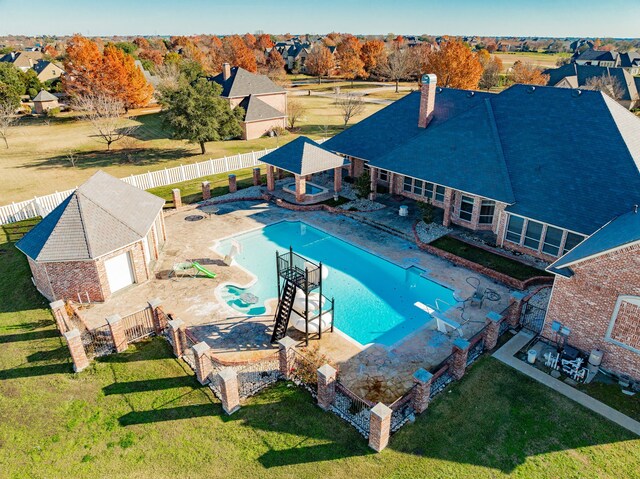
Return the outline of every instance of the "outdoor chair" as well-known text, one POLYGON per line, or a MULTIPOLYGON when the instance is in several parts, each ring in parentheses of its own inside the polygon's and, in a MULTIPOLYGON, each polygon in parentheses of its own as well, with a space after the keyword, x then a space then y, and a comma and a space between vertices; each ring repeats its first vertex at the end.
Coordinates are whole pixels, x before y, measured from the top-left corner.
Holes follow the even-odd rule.
POLYGON ((485 296, 485 290, 480 288, 477 288, 474 292, 471 298, 471 306, 477 306, 480 308, 482 308, 485 296))
POLYGON ((171 273, 174 278, 182 277, 186 276, 187 277, 195 278, 198 273, 191 262, 181 262, 177 263, 174 263, 171 273))

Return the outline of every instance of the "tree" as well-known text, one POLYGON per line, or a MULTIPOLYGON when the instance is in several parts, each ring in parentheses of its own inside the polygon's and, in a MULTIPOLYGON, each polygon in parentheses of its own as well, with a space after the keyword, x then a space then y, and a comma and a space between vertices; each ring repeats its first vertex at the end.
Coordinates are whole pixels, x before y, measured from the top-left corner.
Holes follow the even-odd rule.
POLYGON ((317 42, 317 44, 313 46, 307 58, 306 64, 306 69, 309 74, 316 76, 318 76, 318 82, 321 83, 322 76, 329 76, 331 71, 336 66, 332 55, 329 49, 325 46, 317 42))
POLYGON ((123 101, 116 97, 102 93, 90 94, 76 97, 73 104, 75 109, 84 112, 85 117, 91 124, 95 131, 98 138, 107 145, 107 150, 110 150, 112 144, 131 134, 137 128, 134 126, 126 126, 123 116, 125 111, 125 106, 123 101))
POLYGON ((345 129, 351 118, 352 118, 365 112, 365 104, 361 97, 350 93, 337 99, 336 103, 343 118, 345 129))
POLYGON ((439 50, 434 50, 428 53, 426 69, 421 71, 421 73, 434 73, 437 77, 438 85, 444 87, 466 89, 476 89, 483 72, 482 66, 477 58, 468 47, 459 41, 453 40, 441 44, 439 50))
POLYGON ((276 49, 272 49, 269 53, 266 62, 267 70, 267 74, 270 78, 275 79, 280 79, 284 78, 286 73, 284 69, 285 61, 280 53, 276 49))
POLYGON ((143 72, 136 66, 132 56, 119 49, 114 46, 107 46, 104 50, 101 70, 97 78, 98 80, 93 91, 96 93, 101 93, 114 96, 122 101, 126 109, 134 108, 144 106, 150 101, 153 93, 153 89, 144 76, 143 72))
POLYGON ((139 48, 143 50, 147 50, 151 49, 151 45, 149 41, 146 38, 142 37, 136 37, 133 41, 134 44, 139 48))
POLYGON ((44 88, 44 84, 39 80, 37 74, 33 69, 30 69, 25 72, 20 71, 22 82, 24 86, 25 93, 29 95, 32 99, 44 88))
POLYGON ((140 52, 138 56, 139 56, 140 60, 147 60, 151 62, 156 66, 161 66, 164 62, 164 58, 162 54, 159 50, 154 50, 148 49, 150 50, 144 50, 140 52))
POLYGON ((256 38, 255 44, 255 48, 263 51, 269 48, 273 48, 274 44, 274 43, 271 38, 270 35, 264 33, 259 35, 256 38))
POLYGON ((305 113, 306 109, 300 101, 293 98, 289 98, 287 106, 288 120, 289 127, 293 130, 298 122, 305 113))
POLYGON ((516 61, 508 75, 509 80, 513 83, 535 85, 546 85, 549 79, 549 76, 543 74, 541 69, 532 65, 531 63, 527 62, 516 61))
POLYGON ((362 60, 364 65, 364 69, 370 74, 376 71, 379 65, 385 63, 387 56, 386 48, 384 42, 380 40, 375 39, 373 40, 369 40, 363 43, 360 54, 362 60))
POLYGON ((231 110, 228 102, 220 97, 221 89, 220 85, 201 77, 193 84, 184 84, 175 90, 162 91, 160 100, 164 110, 164 124, 172 129, 174 138, 187 140, 192 143, 199 143, 203 155, 207 152, 205 142, 221 140, 239 136, 242 132, 239 122, 245 113, 241 106, 231 110))
POLYGON ((226 61, 233 65, 243 68, 248 71, 256 73, 257 69, 257 65, 255 57, 251 49, 249 49, 241 37, 237 35, 233 35, 224 38, 223 42, 223 47, 224 57, 226 61))
POLYGON ((387 60, 378 66, 378 71, 384 78, 395 82, 395 92, 398 93, 399 89, 398 87, 399 81, 408 77, 415 71, 415 67, 414 58, 409 49, 407 48, 394 47, 392 51, 388 56, 387 60))
POLYGON ((64 63, 64 69, 67 74, 63 78, 63 87, 65 92, 71 96, 80 96, 89 94, 94 92, 97 77, 102 68, 102 55, 96 43, 80 35, 76 34, 72 38, 67 45, 64 63))
POLYGON ((246 45, 249 49, 255 49, 256 45, 256 37, 250 33, 246 33, 243 37, 243 39, 246 45))
POLYGON ((609 74, 603 74, 602 76, 592 77, 587 80, 585 84, 585 89, 599 91, 607 95, 617 101, 623 98, 624 94, 624 90, 618 78, 614 77, 609 74))
POLYGON ((364 62, 360 59, 361 45, 358 39, 353 36, 348 36, 339 43, 336 49, 336 54, 340 71, 344 78, 351 80, 352 84, 354 79, 358 77, 365 78, 369 75, 367 73, 364 69, 364 62))
POLYGON ((365 170, 359 177, 357 177, 354 185, 355 189, 355 193, 358 198, 368 198, 370 193, 372 192, 371 187, 371 177, 369 171, 365 170))
POLYGON ((4 99, 0 98, 0 136, 4 141, 6 149, 10 148, 9 147, 7 138, 10 126, 18 120, 15 114, 16 106, 10 99, 4 99))
POLYGON ((479 57, 483 68, 482 76, 479 83, 480 88, 489 90, 490 89, 499 86, 501 82, 501 72, 503 67, 502 60, 495 55, 487 60, 485 56, 479 57))
POLYGON ((20 96, 25 93, 25 87, 22 79, 20 70, 14 67, 13 64, 6 62, 0 62, 0 101, 4 103, 9 103, 17 108, 20 101, 20 96))
POLYGON ((563 57, 559 57, 556 61, 556 66, 559 67, 563 66, 567 64, 571 63, 571 57, 567 56, 563 57))
POLYGON ((114 44, 115 47, 130 55, 133 55, 138 48, 137 44, 130 42, 118 42, 114 44))

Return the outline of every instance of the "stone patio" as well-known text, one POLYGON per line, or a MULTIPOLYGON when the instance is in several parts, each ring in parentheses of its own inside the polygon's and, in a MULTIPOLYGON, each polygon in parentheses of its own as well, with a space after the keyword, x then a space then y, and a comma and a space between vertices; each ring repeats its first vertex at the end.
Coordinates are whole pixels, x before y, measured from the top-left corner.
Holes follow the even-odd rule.
MULTIPOLYGON (((266 202, 240 201, 216 206, 218 213, 207 215, 208 206, 192 206, 168 214, 165 219, 169 239, 155 267, 155 279, 116 293, 108 303, 94 305, 83 311, 92 327, 104 324, 107 316, 117 313, 123 316, 145 307, 148 300, 158 298, 162 301, 165 311, 183 320, 192 334, 210 345, 215 356, 223 361, 240 362, 253 360, 272 354, 274 348, 269 342, 276 300, 267 302, 267 314, 259 317, 247 317, 217 300, 214 290, 221 284, 229 282, 241 286, 249 282, 252 278, 237 266, 226 266, 214 249, 217 240, 285 220, 302 220, 331 234, 373 252, 377 255, 404 267, 417 266, 428 272, 430 278, 454 289, 458 299, 467 299, 475 289, 465 280, 469 277, 478 277, 481 287, 493 289, 501 298, 496 301, 485 300, 482 307, 451 308, 445 315, 462 324, 463 336, 468 339, 484 326, 485 317, 489 311, 501 312, 509 303, 510 290, 503 285, 420 250, 414 243, 361 223, 352 217, 324 212, 297 212, 283 209, 266 202), (173 263, 196 260, 218 275, 215 279, 200 277, 168 277, 173 263), (189 222, 184 218, 201 214, 202 219, 189 222)), ((317 347, 338 366, 341 381, 358 393, 373 401, 391 402, 412 386, 412 374, 419 368, 432 369, 451 353, 452 343, 458 333, 445 334, 438 332, 432 322, 389 348, 375 344, 364 348, 339 332, 325 333, 320 341, 312 340, 309 347, 317 347)), ((289 334, 296 339, 302 339, 298 332, 290 328, 289 334)))

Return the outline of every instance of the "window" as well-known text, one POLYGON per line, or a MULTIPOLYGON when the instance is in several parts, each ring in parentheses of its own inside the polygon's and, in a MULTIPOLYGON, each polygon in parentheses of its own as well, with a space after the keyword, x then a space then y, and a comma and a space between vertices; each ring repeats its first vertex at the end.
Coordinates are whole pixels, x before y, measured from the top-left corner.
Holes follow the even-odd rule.
POLYGON ((491 200, 482 200, 480 209, 479 224, 492 224, 493 222, 495 207, 495 202, 491 200))
POLYGON ((522 231, 524 224, 524 218, 510 215, 509 218, 507 228, 506 240, 514 243, 519 244, 521 239, 522 231))
POLYGON ((461 199, 461 204, 459 214, 460 219, 467 221, 471 221, 473 212, 474 200, 472 197, 465 196, 463 195, 461 199))
POLYGON ((565 254, 576 246, 584 240, 584 236, 569 232, 567 234, 563 251, 563 254, 565 254))
POLYGON ((444 202, 445 188, 442 186, 436 186, 435 193, 435 200, 440 202, 444 202))
POLYGON ((434 198, 433 197, 434 184, 433 183, 425 182, 424 185, 424 196, 430 199, 434 198))
POLYGON ((412 190, 412 178, 408 177, 404 177, 403 190, 406 192, 411 192, 412 190))
POLYGON ((539 250, 540 241, 543 229, 543 225, 544 224, 529 220, 525 232, 523 245, 527 247, 535 250, 539 250))
POLYGON ((558 255, 563 234, 563 230, 554 227, 548 226, 546 231, 542 249, 544 253, 554 256, 558 255))
POLYGON ((414 180, 414 184, 413 191, 414 194, 422 196, 423 192, 423 190, 424 182, 420 180, 414 180))
POLYGON ((384 182, 388 182, 389 180, 389 172, 386 170, 381 170, 383 169, 379 170, 379 180, 384 182))

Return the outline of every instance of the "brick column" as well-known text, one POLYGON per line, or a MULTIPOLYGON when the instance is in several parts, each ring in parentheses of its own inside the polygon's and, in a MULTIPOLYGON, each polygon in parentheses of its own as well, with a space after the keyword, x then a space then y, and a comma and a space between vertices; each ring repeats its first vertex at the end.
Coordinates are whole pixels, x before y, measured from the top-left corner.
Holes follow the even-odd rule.
POLYGON ((299 175, 295 175, 296 198, 296 202, 304 202, 306 197, 306 181, 305 177, 299 175))
POLYGON ((261 185, 261 172, 259 167, 255 167, 257 168, 253 168, 253 184, 254 186, 258 186, 261 185))
POLYGON ((172 189, 172 197, 174 205, 174 209, 175 207, 177 209, 182 207, 181 191, 177 188, 173 188, 175 189, 172 189))
POLYGON ((433 376, 431 373, 422 368, 415 372, 413 376, 414 388, 413 392, 412 405, 416 413, 419 414, 425 411, 429 405, 431 392, 431 387, 433 376))
POLYGON ((284 175, 283 170, 280 168, 276 168, 276 178, 279 180, 283 179, 284 175))
POLYGON ((150 300, 149 299, 148 304, 152 311, 152 316, 153 320, 154 330, 157 335, 160 335, 165 328, 167 324, 162 324, 164 316, 161 315, 162 311, 162 301, 158 298, 154 298, 150 300))
POLYGON ((342 187, 342 167, 336 167, 334 170, 334 190, 337 194, 341 191, 342 187))
POLYGON ((293 354, 295 343, 297 342, 287 335, 278 342, 279 346, 279 371, 286 379, 290 379, 290 374, 293 368, 294 358, 293 354))
POLYGON ((444 207, 443 226, 449 227, 451 220, 451 216, 452 198, 453 190, 449 188, 445 188, 444 198, 443 203, 444 203, 444 207))
POLYGON ((128 347, 128 342, 125 334, 124 325, 121 317, 117 313, 106 318, 108 324, 110 329, 112 338, 117 352, 119 353, 125 351, 128 347))
POLYGON ((507 320, 511 326, 515 328, 519 325, 521 313, 523 305, 523 301, 526 296, 523 292, 516 291, 511 293, 510 300, 510 304, 509 313, 507 317, 507 320))
POLYGON ((486 325, 484 335, 484 346, 485 350, 489 351, 495 348, 499 337, 499 332, 500 326, 504 318, 499 314, 495 312, 491 311, 486 316, 485 321, 486 325))
POLYGON ((229 189, 229 193, 233 193, 237 191, 237 182, 236 175, 234 174, 230 174, 228 175, 229 189))
POLYGON ((470 347, 470 343, 462 338, 457 338, 453 344, 453 357, 449 369, 453 377, 457 380, 461 379, 465 373, 468 354, 470 347))
POLYGON ((195 368, 196 376, 199 382, 204 385, 209 381, 209 376, 213 369, 211 360, 209 356, 210 348, 206 342, 202 341, 193 346, 192 349, 194 353, 195 361, 195 368))
POLYGON ((82 342, 80 331, 78 329, 74 329, 63 334, 67 343, 74 365, 74 372, 80 372, 90 365, 82 342))
POLYGON ((379 401, 371 410, 369 430, 369 446, 377 452, 382 451, 388 445, 390 434, 392 410, 387 406, 380 402, 379 401))
POLYGON ((202 190, 203 200, 207 200, 211 198, 211 191, 210 182, 208 181, 203 181, 202 184, 202 190))
POLYGON ((317 376, 318 388, 317 395, 318 405, 325 410, 329 409, 335 398, 335 387, 337 372, 334 368, 327 364, 326 364, 317 369, 317 376))
POLYGON ((222 398, 221 397, 222 406, 225 412, 230 415, 237 411, 240 407, 240 401, 237 375, 236 371, 230 367, 226 367, 219 372, 215 380, 219 381, 221 394, 222 398))
POLYGON ((65 301, 61 300, 50 303, 50 307, 58 329, 60 333, 64 333, 68 331, 67 324, 70 324, 70 319, 67 311, 65 301))
POLYGON ((378 170, 377 168, 376 168, 370 168, 370 179, 371 181, 370 186, 370 190, 369 199, 371 200, 375 200, 377 193, 378 170))
POLYGON ((274 168, 272 165, 267 165, 267 190, 270 191, 274 191, 275 187, 274 168))
POLYGON ((181 319, 175 319, 168 322, 169 332, 173 345, 174 355, 178 358, 182 356, 183 352, 183 339, 185 324, 181 319))

